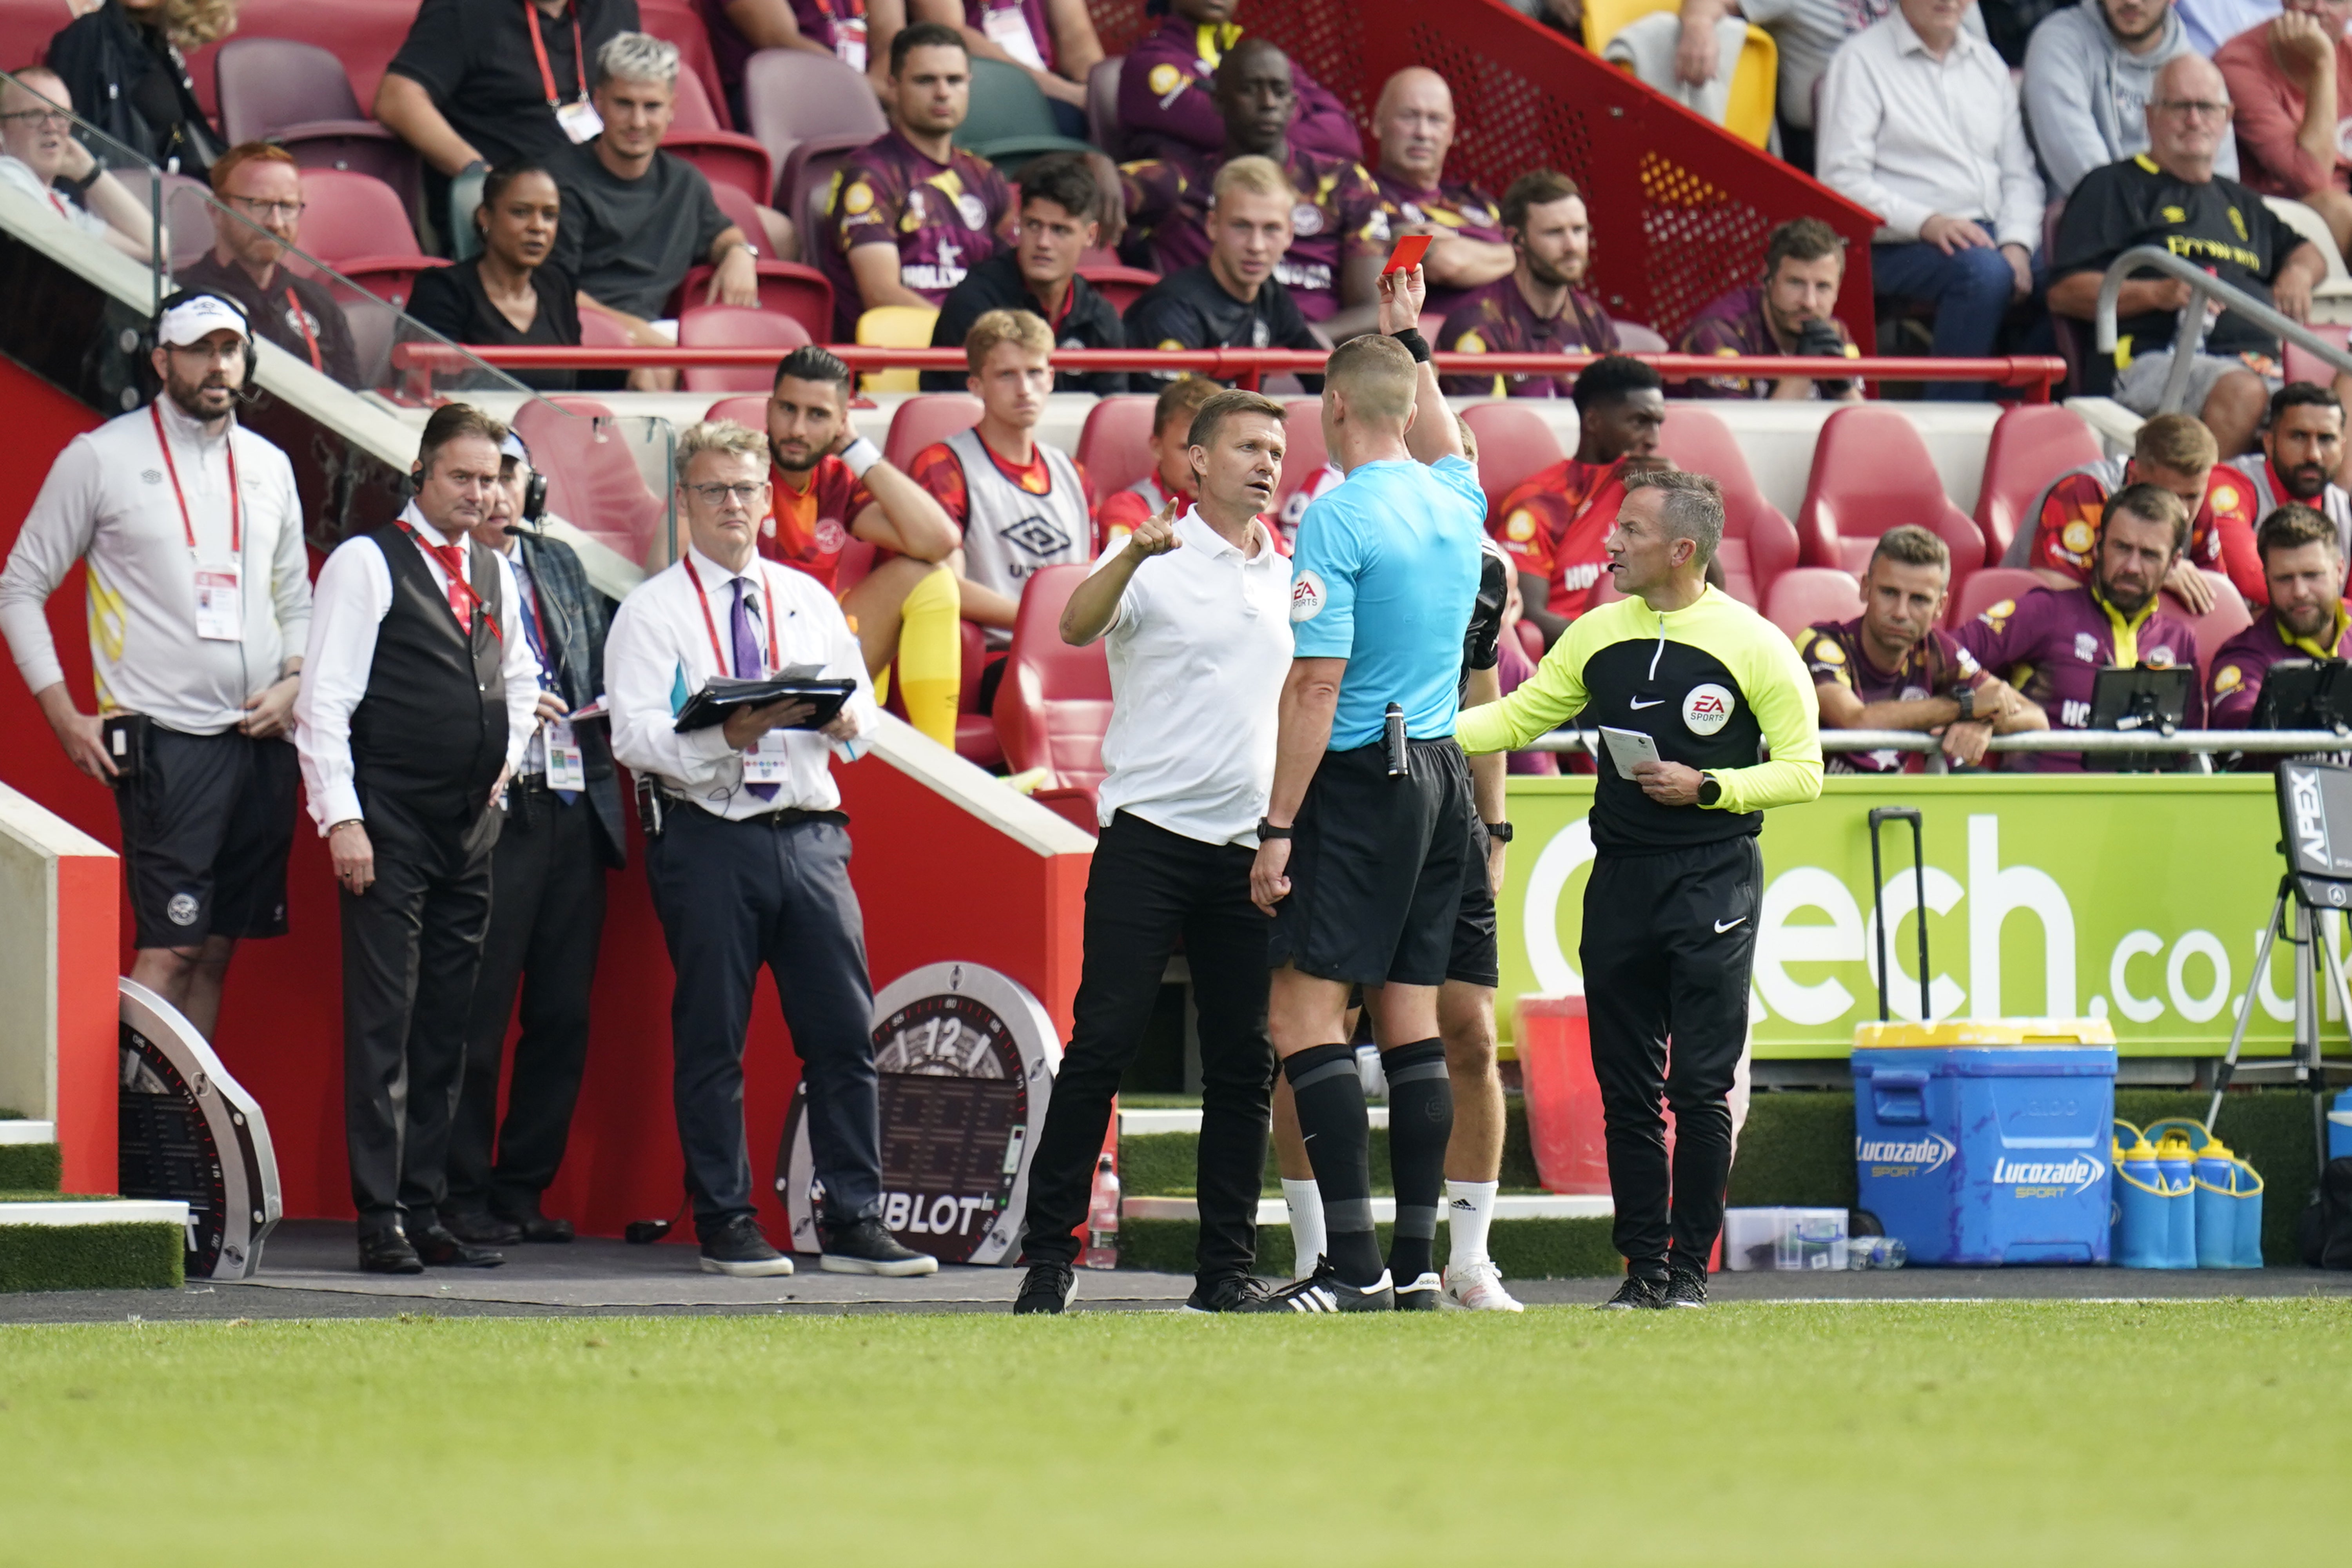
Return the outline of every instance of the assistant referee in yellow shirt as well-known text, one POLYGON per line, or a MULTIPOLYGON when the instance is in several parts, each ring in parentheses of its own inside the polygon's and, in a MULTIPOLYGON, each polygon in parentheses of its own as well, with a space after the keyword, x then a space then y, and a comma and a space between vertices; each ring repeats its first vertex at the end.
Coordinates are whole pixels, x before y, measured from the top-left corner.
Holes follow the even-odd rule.
POLYGON ((1659 756, 1623 779, 1603 748, 1591 822, 1596 856, 1587 886, 1581 949, 1593 1064, 1603 1103, 1617 1246, 1629 1271, 1609 1309, 1705 1306, 1707 1260, 1720 1228, 1731 1151, 1730 1090, 1745 1043, 1762 867, 1756 841, 1766 807, 1816 799, 1822 777, 1815 690, 1791 641, 1768 621, 1705 582, 1725 523, 1719 486, 1703 476, 1672 470, 1633 474, 1606 550, 1613 582, 1624 595, 1576 619, 1529 679, 1503 702, 1464 710, 1455 733, 1470 754, 1518 748, 1569 719, 1649 734, 1659 756), (1675 1112, 1677 1137, 1670 1181, 1660 1094, 1675 1112))

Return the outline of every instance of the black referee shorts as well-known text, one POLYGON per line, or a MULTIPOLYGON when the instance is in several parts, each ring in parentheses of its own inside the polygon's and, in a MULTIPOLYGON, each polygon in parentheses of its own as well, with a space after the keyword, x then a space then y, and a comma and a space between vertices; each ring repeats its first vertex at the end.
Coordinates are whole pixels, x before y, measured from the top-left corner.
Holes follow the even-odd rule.
POLYGON ((1390 777, 1381 742, 1324 755, 1297 816, 1287 871, 1292 889, 1276 907, 1268 961, 1322 978, 1369 985, 1398 984, 1436 986, 1447 977, 1454 955, 1457 921, 1465 902, 1465 864, 1471 858, 1475 812, 1466 760, 1454 741, 1410 742, 1410 770, 1405 778, 1390 777))
POLYGON ((114 790, 139 949, 191 949, 213 935, 236 939, 278 937, 288 930, 286 881, 297 804, 299 769, 295 747, 285 739, 252 739, 233 729, 216 735, 191 735, 150 723, 139 772, 114 790))
POLYGON ((1461 892, 1454 926, 1451 952, 1445 979, 1494 989, 1499 984, 1499 954, 1496 905, 1486 866, 1490 845, 1486 825, 1478 816, 1473 805, 1469 849, 1465 858, 1461 892))

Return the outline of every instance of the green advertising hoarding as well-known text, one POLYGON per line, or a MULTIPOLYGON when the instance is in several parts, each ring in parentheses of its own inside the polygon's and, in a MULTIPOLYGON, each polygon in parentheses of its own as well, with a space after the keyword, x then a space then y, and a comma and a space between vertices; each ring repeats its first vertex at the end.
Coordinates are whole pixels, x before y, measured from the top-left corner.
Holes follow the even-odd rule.
MULTIPOLYGON (((2274 788, 2268 775, 1831 776, 1818 802, 1769 812, 1760 843, 1765 868, 1750 1012, 1758 1057, 1785 1058, 1844 1056, 1856 1026, 1878 1016, 1868 810, 1881 805, 1916 805, 1924 815, 1932 1008, 1936 1017, 2106 1016, 2125 1055, 2210 1056, 2225 1050, 2283 868, 2274 788)), ((1607 978, 1582 976, 1578 947, 1591 847, 1587 822, 1592 779, 1512 777, 1508 792, 1516 835, 1499 920, 1504 1030, 1515 994, 1578 993, 1607 978)), ((1894 1016, 1913 1020, 1920 1010, 1909 827, 1892 822, 1881 829, 1894 1016)), ((2259 986, 2245 1055, 2284 1056, 2292 1035, 2293 958, 2280 942, 2259 986)), ((2331 1055, 2346 1050, 2343 1020, 2329 999, 2324 1031, 2331 1055)), ((2326 921, 2339 955, 2347 952, 2340 918, 2326 921)))

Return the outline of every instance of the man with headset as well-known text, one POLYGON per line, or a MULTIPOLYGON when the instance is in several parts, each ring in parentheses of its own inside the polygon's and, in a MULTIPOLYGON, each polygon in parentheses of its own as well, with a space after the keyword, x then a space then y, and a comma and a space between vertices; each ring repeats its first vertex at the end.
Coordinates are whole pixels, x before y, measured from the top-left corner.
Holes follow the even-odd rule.
POLYGON ((226 968, 239 939, 282 935, 287 928, 286 871, 296 804, 297 759, 287 741, 311 606, 299 501, 290 464, 281 449, 236 424, 234 406, 249 384, 253 338, 244 312, 214 293, 180 293, 158 314, 151 361, 162 388, 149 405, 75 437, 57 458, 0 575, 0 622, 22 674, 73 765, 115 789, 138 950, 130 975, 173 1004, 207 1037, 215 1035, 226 968), (78 559, 85 562, 97 715, 79 710, 54 646, 44 605, 78 559))

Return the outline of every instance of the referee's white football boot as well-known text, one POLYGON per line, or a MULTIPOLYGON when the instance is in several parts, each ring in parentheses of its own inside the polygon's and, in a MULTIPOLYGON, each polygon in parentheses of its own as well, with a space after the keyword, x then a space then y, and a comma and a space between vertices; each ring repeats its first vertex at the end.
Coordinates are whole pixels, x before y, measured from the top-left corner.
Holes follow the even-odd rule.
POLYGON ((1439 1274, 1433 1271, 1423 1271, 1409 1283, 1395 1286, 1395 1307, 1402 1311, 1438 1310, 1444 1291, 1444 1281, 1439 1274))
POLYGON ((1523 1305, 1510 1295, 1502 1285, 1497 1266, 1490 1260, 1482 1258, 1465 1264, 1448 1267, 1444 1272, 1443 1307, 1453 1310, 1523 1312, 1523 1305))
POLYGON ((1358 1288, 1339 1280, 1325 1259, 1311 1277, 1235 1308, 1238 1311, 1311 1314, 1393 1310, 1397 1302, 1391 1275, 1385 1269, 1372 1285, 1358 1288))

